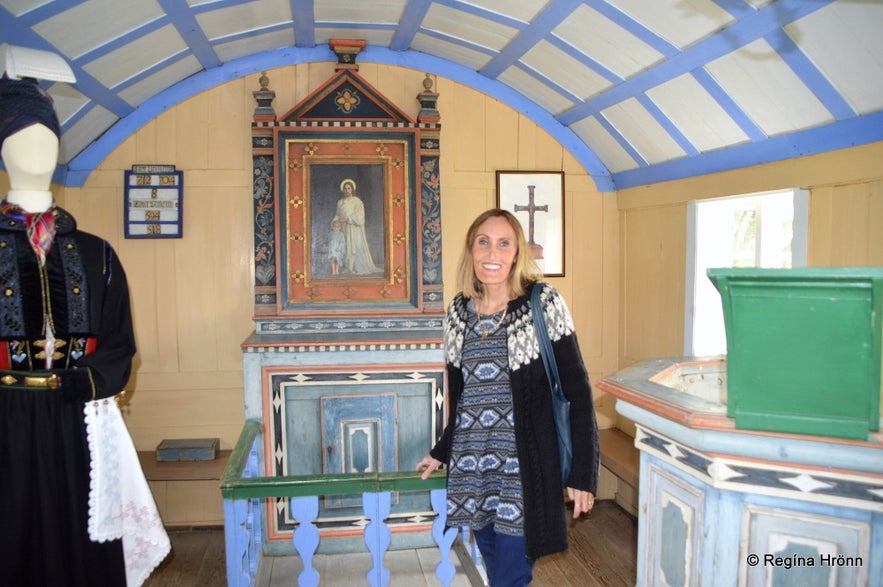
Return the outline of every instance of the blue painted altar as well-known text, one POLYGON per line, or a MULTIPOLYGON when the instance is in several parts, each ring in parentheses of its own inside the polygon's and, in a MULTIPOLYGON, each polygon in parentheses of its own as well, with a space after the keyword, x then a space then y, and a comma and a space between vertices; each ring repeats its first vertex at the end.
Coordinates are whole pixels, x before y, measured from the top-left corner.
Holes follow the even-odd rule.
MULTIPOLYGON (((444 424, 445 374, 442 347, 441 217, 438 172, 440 125, 432 79, 427 75, 421 92, 414 91, 421 110, 415 120, 359 75, 355 59, 365 42, 331 41, 339 61, 332 76, 282 116, 276 114, 269 77, 261 76, 252 130, 254 196, 255 332, 242 344, 246 419, 262 421, 262 451, 259 458, 263 477, 310 476, 411 471, 439 437, 444 424)), ((360 494, 321 497, 315 524, 322 536, 323 552, 362 549, 366 521, 360 494)), ((428 492, 392 493, 387 525, 392 529, 393 547, 431 544, 430 527, 434 517, 428 492)), ((292 531, 298 526, 289 497, 267 502, 264 551, 276 554, 290 553, 292 531)))

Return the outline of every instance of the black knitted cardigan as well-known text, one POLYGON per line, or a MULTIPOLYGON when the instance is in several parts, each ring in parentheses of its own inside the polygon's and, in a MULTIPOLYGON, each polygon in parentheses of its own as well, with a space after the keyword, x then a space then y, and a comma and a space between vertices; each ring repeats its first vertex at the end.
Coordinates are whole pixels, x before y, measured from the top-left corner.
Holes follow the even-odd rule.
MULTIPOLYGON (((524 528, 527 556, 531 560, 567 549, 567 523, 563 497, 556 434, 551 405, 551 393, 534 333, 529 292, 509 302, 506 324, 516 443, 520 465, 525 517, 524 528)), ((600 462, 597 426, 589 379, 579 348, 571 315, 562 297, 551 285, 540 283, 532 287, 543 287, 541 300, 564 391, 571 404, 571 422, 574 454, 572 470, 566 486, 596 493, 600 462)), ((448 378, 448 421, 442 437, 430 453, 433 458, 448 464, 456 410, 463 385, 461 362, 463 342, 467 328, 467 298, 459 293, 448 306, 444 327, 445 350, 448 378)))

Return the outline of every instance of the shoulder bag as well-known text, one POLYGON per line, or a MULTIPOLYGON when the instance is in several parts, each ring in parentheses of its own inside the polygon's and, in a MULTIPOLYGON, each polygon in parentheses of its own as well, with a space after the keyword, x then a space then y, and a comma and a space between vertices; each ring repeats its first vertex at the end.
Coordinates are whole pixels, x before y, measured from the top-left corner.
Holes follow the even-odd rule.
POLYGON ((571 469, 573 452, 570 422, 570 404, 563 392, 553 351, 547 328, 541 301, 540 294, 544 283, 535 283, 531 295, 531 307, 535 332, 544 366, 551 390, 551 397, 553 414, 557 435, 562 479, 562 483, 566 484, 571 469))

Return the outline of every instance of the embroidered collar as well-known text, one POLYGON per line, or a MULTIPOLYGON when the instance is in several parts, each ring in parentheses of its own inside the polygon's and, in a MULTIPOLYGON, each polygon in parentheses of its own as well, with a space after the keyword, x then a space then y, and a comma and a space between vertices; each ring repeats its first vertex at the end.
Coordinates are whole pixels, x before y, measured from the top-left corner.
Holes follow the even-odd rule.
MULTIPOLYGON (((25 211, 18 206, 9 202, 5 199, 0 202, 0 230, 4 230, 16 232, 24 232, 26 229, 25 211)), ((76 221, 72 215, 61 207, 54 206, 53 211, 55 218, 56 234, 68 234, 77 229, 76 221)))

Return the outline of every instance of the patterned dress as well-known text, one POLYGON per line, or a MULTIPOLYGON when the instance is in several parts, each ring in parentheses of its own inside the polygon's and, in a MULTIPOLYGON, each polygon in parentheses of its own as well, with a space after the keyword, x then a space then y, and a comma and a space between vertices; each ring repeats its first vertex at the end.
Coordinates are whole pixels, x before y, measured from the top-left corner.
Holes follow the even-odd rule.
POLYGON ((523 535, 523 504, 519 462, 516 452, 512 395, 509 377, 507 343, 504 310, 497 314, 479 319, 470 302, 470 327, 466 334, 463 349, 464 388, 457 407, 448 480, 447 505, 448 524, 482 529, 492 524, 498 533, 516 536, 523 535))

